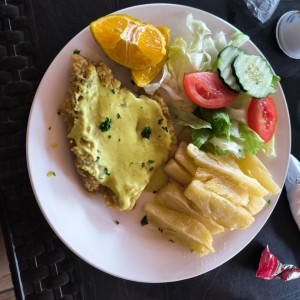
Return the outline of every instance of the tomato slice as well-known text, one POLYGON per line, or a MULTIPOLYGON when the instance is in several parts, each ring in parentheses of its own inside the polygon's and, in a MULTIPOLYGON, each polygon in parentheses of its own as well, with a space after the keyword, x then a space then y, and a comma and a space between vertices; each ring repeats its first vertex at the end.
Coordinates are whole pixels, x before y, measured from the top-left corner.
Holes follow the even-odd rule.
POLYGON ((258 99, 254 98, 251 101, 248 108, 248 126, 258 134, 264 141, 266 143, 271 139, 276 129, 277 125, 277 111, 276 106, 273 100, 270 96, 266 96, 268 97, 258 99))
POLYGON ((224 107, 233 102, 237 99, 238 93, 232 91, 227 88, 216 73, 208 72, 194 72, 190 73, 185 73, 183 81, 184 90, 191 101, 198 105, 202 107, 214 109, 224 107))

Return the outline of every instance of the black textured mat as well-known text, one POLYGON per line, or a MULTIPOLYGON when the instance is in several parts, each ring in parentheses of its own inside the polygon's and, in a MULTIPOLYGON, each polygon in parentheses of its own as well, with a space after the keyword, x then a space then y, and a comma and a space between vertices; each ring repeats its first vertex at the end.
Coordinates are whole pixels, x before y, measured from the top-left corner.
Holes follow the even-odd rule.
POLYGON ((285 11, 300 8, 296 0, 282 0, 270 21, 264 24, 259 23, 245 8, 244 1, 236 0, 221 1, 217 0, 176 0, 172 1, 120 0, 0 0, 0 185, 0 213, 17 299, 113 299, 141 299, 145 300, 164 299, 172 300, 193 299, 300 299, 300 280, 287 283, 279 281, 265 281, 255 278, 255 274, 262 249, 268 243, 276 255, 284 262, 300 266, 300 249, 298 228, 293 221, 284 190, 272 215, 261 231, 248 246, 228 262, 204 275, 178 282, 155 284, 148 284, 133 282, 114 277, 98 270, 84 262, 70 251, 57 237, 48 225, 37 204, 30 185, 26 163, 26 126, 34 94, 42 76, 53 59, 66 43, 90 22, 100 16, 125 7, 153 2, 169 2, 197 7, 226 20, 247 34, 264 53, 277 73, 283 78, 281 82, 289 105, 292 134, 295 141, 292 145, 292 153, 300 159, 300 145, 294 137, 299 137, 300 131, 297 109, 299 91, 300 61, 293 60, 283 55, 276 43, 274 32, 277 20, 285 11))
POLYGON ((30 12, 29 1, 0 1, 0 82, 1 86, 0 99, 0 161, 1 207, 2 217, 2 224, 10 261, 15 263, 10 264, 17 299, 78 299, 78 289, 74 272, 74 264, 70 252, 61 242, 47 224, 38 207, 31 189, 26 166, 26 153, 25 146, 27 122, 32 101, 40 77, 35 56, 36 51, 34 41, 33 32, 29 26, 28 16, 30 12))

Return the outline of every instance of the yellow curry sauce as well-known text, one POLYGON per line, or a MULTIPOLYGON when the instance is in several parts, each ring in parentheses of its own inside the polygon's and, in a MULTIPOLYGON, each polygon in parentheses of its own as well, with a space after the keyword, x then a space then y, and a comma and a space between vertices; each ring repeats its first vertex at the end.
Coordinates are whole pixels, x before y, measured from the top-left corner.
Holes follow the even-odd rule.
POLYGON ((124 89, 113 89, 108 86, 102 86, 99 80, 94 66, 90 66, 85 79, 88 83, 81 86, 76 96, 77 100, 75 111, 77 113, 72 130, 67 137, 76 141, 76 146, 71 150, 84 161, 82 168, 89 173, 101 183, 111 189, 119 199, 121 209, 125 210, 129 208, 131 199, 144 189, 150 181, 153 174, 157 172, 163 163, 167 160, 171 143, 171 137, 167 127, 167 121, 162 112, 160 105, 155 101, 145 96, 136 97, 133 93, 124 89))

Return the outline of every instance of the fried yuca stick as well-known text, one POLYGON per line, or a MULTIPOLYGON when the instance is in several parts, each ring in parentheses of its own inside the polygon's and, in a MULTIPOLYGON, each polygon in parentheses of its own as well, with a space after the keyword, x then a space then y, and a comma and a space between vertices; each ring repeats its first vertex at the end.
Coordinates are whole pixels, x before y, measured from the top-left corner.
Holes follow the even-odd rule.
POLYGON ((200 210, 205 216, 213 218, 216 222, 227 228, 231 230, 236 229, 243 229, 251 225, 254 219, 250 213, 244 208, 240 206, 234 204, 225 198, 213 192, 206 189, 203 183, 198 180, 193 180, 187 188, 183 194, 194 204, 195 209, 200 210))
POLYGON ((238 186, 240 186, 245 189, 251 194, 256 197, 263 197, 267 195, 268 191, 255 179, 246 175, 239 169, 231 167, 227 165, 221 165, 216 158, 214 160, 212 155, 208 155, 204 152, 200 150, 194 144, 189 144, 187 147, 187 152, 189 156, 193 159, 197 166, 210 170, 218 174, 227 178, 231 181, 238 186))
POLYGON ((184 188, 174 181, 170 181, 157 193, 155 197, 155 201, 163 206, 167 207, 176 211, 184 213, 194 218, 202 223, 208 230, 212 234, 216 234, 224 231, 224 227, 219 224, 209 217, 207 217, 195 210, 189 205, 188 200, 184 195, 184 188))

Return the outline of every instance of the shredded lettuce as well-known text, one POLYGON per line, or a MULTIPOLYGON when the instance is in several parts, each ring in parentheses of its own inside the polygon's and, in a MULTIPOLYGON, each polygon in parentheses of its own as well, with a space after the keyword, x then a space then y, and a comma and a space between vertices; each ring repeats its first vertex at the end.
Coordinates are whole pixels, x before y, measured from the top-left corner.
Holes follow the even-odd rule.
POLYGON ((267 156, 272 157, 276 157, 275 144, 275 136, 274 134, 270 141, 262 145, 264 146, 261 147, 261 151, 267 156))
POLYGON ((243 157, 247 154, 252 155, 258 153, 264 142, 260 137, 244 123, 237 120, 230 120, 229 115, 226 109, 211 110, 200 108, 196 114, 211 124, 211 129, 207 128, 195 129, 192 130, 192 143, 202 150, 213 153, 213 154, 222 155, 231 154, 239 158, 243 157))
POLYGON ((229 44, 233 46, 238 47, 242 46, 243 44, 249 40, 249 36, 248 36, 243 33, 239 31, 235 31, 232 36, 232 38, 229 44))
POLYGON ((149 84, 144 88, 146 93, 152 95, 158 90, 164 89, 173 100, 178 100, 189 101, 183 89, 183 76, 185 72, 202 71, 208 71, 216 60, 220 51, 228 44, 224 33, 220 32, 213 37, 211 32, 208 28, 205 23, 200 20, 194 19, 192 14, 189 14, 186 19, 187 35, 191 38, 185 39, 181 37, 176 38, 170 46, 168 56, 160 78, 157 82, 153 82, 149 84))
POLYGON ((224 108, 216 109, 212 110, 199 107, 195 112, 195 114, 206 121, 210 123, 212 127, 212 131, 213 131, 215 135, 224 135, 228 140, 230 137, 230 130, 231 124, 229 116, 226 109, 224 108))

